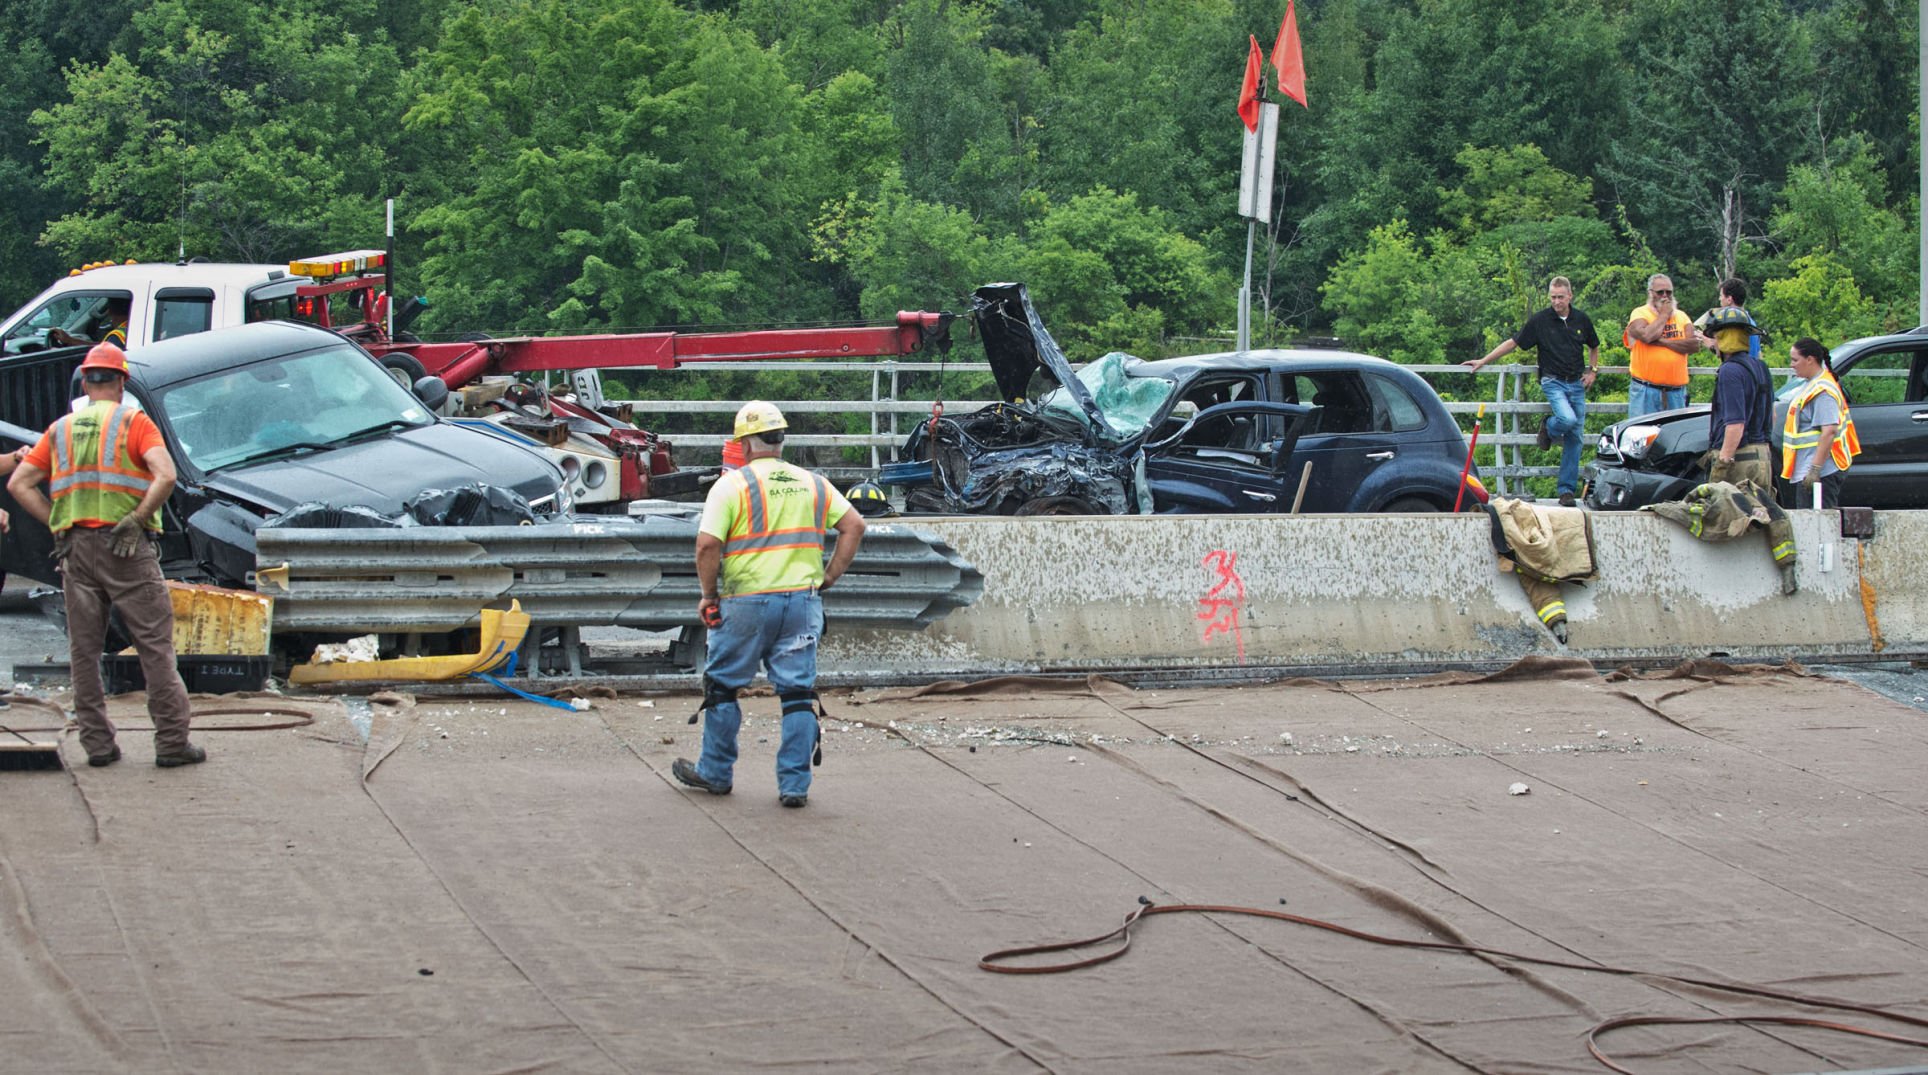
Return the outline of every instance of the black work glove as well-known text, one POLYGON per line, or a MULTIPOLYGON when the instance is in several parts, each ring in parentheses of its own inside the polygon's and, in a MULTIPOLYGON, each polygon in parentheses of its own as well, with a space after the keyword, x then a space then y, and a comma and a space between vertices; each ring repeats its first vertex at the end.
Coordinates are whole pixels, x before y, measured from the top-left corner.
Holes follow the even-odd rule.
POLYGON ((131 515, 122 519, 113 526, 110 532, 111 550, 115 556, 123 558, 132 558, 139 552, 145 540, 140 522, 131 515))

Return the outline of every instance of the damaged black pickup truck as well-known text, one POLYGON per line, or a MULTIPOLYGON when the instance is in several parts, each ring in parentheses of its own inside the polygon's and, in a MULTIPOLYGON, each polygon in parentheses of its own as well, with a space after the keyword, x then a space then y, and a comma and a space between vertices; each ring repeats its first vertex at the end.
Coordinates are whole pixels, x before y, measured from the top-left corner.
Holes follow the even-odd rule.
MULTIPOLYGON (((1928 325, 1905 333, 1861 338, 1840 344, 1831 351, 1833 367, 1847 397, 1862 449, 1847 472, 1840 497, 1843 505, 1887 509, 1928 509, 1928 325)), ((1650 504, 1681 499, 1706 479, 1705 455, 1711 443, 1709 405, 1698 405, 1617 422, 1601 434, 1587 484, 1586 505, 1595 510, 1632 510, 1650 504)), ((1780 465, 1780 441, 1788 403, 1798 380, 1780 391, 1769 426, 1774 465, 1780 465)))
POLYGON ((1266 350, 1149 361, 1114 352, 1074 372, 1019 284, 993 284, 975 291, 972 312, 1003 401, 964 416, 921 423, 901 448, 902 461, 884 466, 879 480, 906 489, 905 507, 913 512, 1025 515, 1055 514, 1428 512, 1478 509, 1488 497, 1475 471, 1460 483, 1468 442, 1434 391, 1416 373, 1382 359, 1336 350, 1266 350), (1029 381, 1039 371, 1057 386, 1029 403, 1029 381))
MULTIPOLYGON (((254 530, 267 519, 312 503, 350 509, 364 520, 420 513, 437 493, 480 488, 505 510, 545 515, 570 509, 562 474, 551 462, 515 444, 438 418, 433 405, 397 383, 371 355, 333 331, 293 322, 262 322, 165 340, 133 350, 127 396, 154 419, 178 468, 178 487, 163 509, 162 566, 168 578, 250 589, 256 564, 254 530)), ((67 408, 84 347, 12 357, 0 363, 0 451, 31 442, 67 408)), ((0 507, 8 508, 14 522, 0 555, 0 570, 57 587, 49 534, 0 490, 0 507)), ((448 392, 441 382, 426 377, 417 392, 448 392)))

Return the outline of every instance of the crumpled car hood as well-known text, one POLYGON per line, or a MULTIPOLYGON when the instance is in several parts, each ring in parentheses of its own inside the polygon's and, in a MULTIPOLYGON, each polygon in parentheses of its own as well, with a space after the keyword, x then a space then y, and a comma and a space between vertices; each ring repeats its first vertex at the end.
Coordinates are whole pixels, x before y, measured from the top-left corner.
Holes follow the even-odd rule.
POLYGON ((401 512, 405 502, 431 485, 446 488, 477 482, 505 486, 533 499, 553 492, 556 482, 549 464, 521 448, 475 434, 458 426, 438 423, 305 455, 212 473, 203 483, 208 490, 253 504, 273 515, 305 502, 318 501, 336 505, 364 505, 386 514, 401 512))
POLYGON ((981 286, 973 292, 972 311, 993 375, 1003 399, 1010 404, 1023 401, 1032 374, 1042 366, 1075 403, 1093 429, 1106 429, 1104 419, 1089 390, 1075 377, 1069 361, 1045 327, 1032 304, 1025 285, 1018 283, 998 283, 981 286))

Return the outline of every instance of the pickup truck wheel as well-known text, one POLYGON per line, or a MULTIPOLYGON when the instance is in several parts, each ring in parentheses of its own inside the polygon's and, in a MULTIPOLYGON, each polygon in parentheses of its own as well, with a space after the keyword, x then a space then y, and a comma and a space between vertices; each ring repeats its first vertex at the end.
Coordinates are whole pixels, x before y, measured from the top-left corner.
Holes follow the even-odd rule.
POLYGON ((1026 502, 1015 509, 1014 516, 1068 516, 1104 514, 1083 498, 1072 496, 1039 497, 1026 502))
POLYGON ((1438 506, 1424 499, 1417 497, 1404 497, 1391 502, 1382 511, 1389 513, 1433 513, 1441 510, 1438 506))
POLYGON ((412 391, 416 381, 426 375, 426 371, 421 362, 410 355, 402 353, 392 353, 381 356, 380 361, 389 376, 404 388, 412 391))

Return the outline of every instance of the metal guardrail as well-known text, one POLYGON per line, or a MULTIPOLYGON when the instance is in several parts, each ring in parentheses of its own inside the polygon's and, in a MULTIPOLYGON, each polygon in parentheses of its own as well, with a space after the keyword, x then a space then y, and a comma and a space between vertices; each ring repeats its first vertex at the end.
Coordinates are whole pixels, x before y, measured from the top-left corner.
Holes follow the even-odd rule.
MULTIPOLYGON (((801 434, 790 437, 787 443, 800 448, 868 448, 870 466, 821 465, 816 468, 838 479, 853 480, 873 476, 884 462, 894 461, 909 428, 899 429, 899 416, 929 416, 933 400, 901 398, 902 373, 935 374, 938 364, 882 359, 874 362, 797 360, 705 363, 704 370, 750 372, 870 372, 871 391, 869 400, 772 400, 787 414, 870 414, 872 430, 866 434, 801 434)), ((1426 378, 1451 375, 1495 378, 1495 394, 1491 401, 1447 401, 1445 407, 1470 431, 1473 416, 1484 406, 1491 425, 1482 431, 1476 459, 1491 488, 1503 494, 1522 478, 1555 476, 1558 466, 1524 464, 1520 450, 1535 443, 1538 420, 1552 410, 1530 386, 1538 368, 1531 364, 1493 365, 1475 373, 1460 365, 1413 365, 1405 367, 1426 378)), ((616 401, 629 404, 638 415, 734 414, 741 400, 632 399, 616 401)), ((691 448, 719 451, 727 439, 727 420, 719 420, 716 434, 674 434, 673 443, 691 448)), ((1589 401, 1589 415, 1613 415, 1614 422, 1626 413, 1626 402, 1589 401)), ((989 374, 988 363, 953 362, 942 365, 943 373, 989 374)), ((992 400, 945 400, 947 413, 964 413, 991 404, 992 400)), ((1690 376, 1712 376, 1715 367, 1690 367, 1690 376)), ((1626 374, 1626 367, 1602 367, 1603 374, 1626 374)))
MULTIPOLYGON (((518 600, 536 625, 615 626, 660 630, 696 626, 700 587, 694 566, 695 519, 663 516, 637 518, 576 516, 558 522, 528 526, 343 529, 274 528, 257 531, 257 590, 275 598, 274 629, 278 632, 393 633, 450 631, 476 624, 480 607, 518 600)), ((901 524, 872 523, 850 571, 825 596, 826 619, 833 624, 914 631, 978 599, 983 589, 983 575, 940 538, 901 524)))
MULTIPOLYGON (((872 397, 867 400, 773 400, 785 413, 814 414, 868 413, 872 418, 869 434, 805 434, 788 438, 792 445, 808 448, 869 448, 870 467, 829 465, 817 467, 836 478, 852 480, 873 476, 884 462, 898 460, 897 451, 909 429, 899 430, 898 416, 929 416, 932 400, 901 398, 901 375, 907 372, 930 374, 938 372, 938 363, 886 359, 873 362, 788 360, 777 362, 706 362, 704 369, 752 372, 870 372, 872 397)), ((1489 424, 1482 429, 1475 460, 1494 492, 1511 493, 1522 479, 1557 475, 1557 465, 1527 465, 1521 451, 1536 444, 1538 420, 1552 411, 1533 386, 1538 367, 1533 364, 1490 365, 1477 373, 1457 365, 1412 365, 1405 367, 1428 379, 1448 375, 1494 378, 1494 393, 1488 401, 1446 401, 1446 409, 1470 432, 1473 416, 1484 406, 1489 424)), ((624 400, 639 414, 734 414, 741 400, 624 400)), ((1627 413, 1626 401, 1588 400, 1589 438, 1627 413)), ((728 438, 722 431, 728 422, 719 420, 717 434, 676 434, 670 438, 680 446, 719 450, 728 438)), ((943 373, 989 373, 987 363, 950 362, 942 364, 943 373)), ((987 400, 946 400, 947 413, 964 413, 991 403, 987 400)), ((1710 378, 1718 371, 1716 366, 1689 366, 1689 378, 1710 378)), ((1601 367, 1602 375, 1627 375, 1628 367, 1601 367)), ((1784 367, 1770 367, 1777 381, 1792 372, 1784 367)), ((1874 371, 1874 375, 1906 375, 1904 371, 1874 371)))

